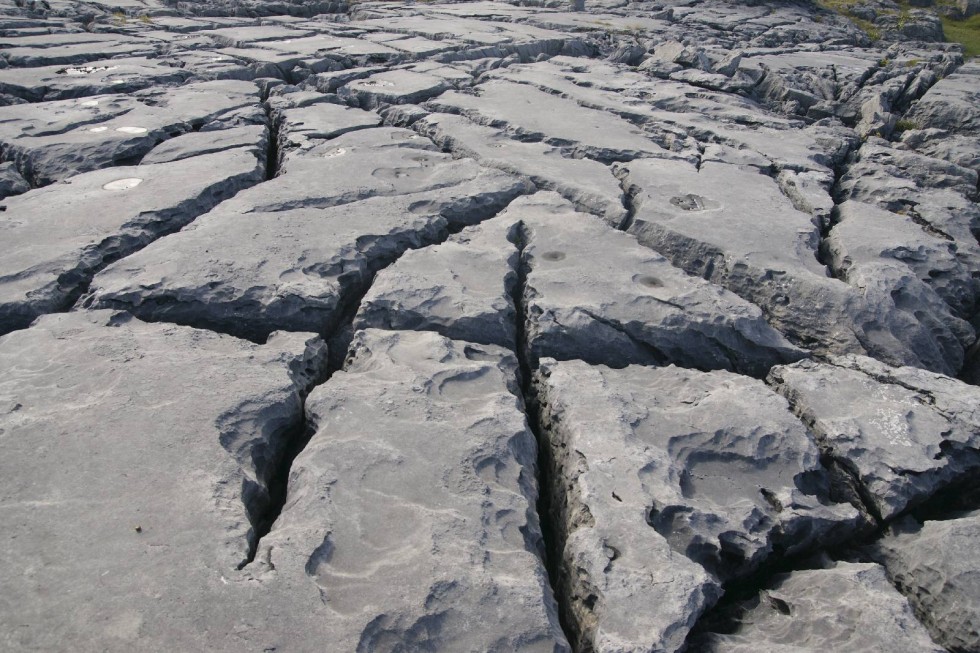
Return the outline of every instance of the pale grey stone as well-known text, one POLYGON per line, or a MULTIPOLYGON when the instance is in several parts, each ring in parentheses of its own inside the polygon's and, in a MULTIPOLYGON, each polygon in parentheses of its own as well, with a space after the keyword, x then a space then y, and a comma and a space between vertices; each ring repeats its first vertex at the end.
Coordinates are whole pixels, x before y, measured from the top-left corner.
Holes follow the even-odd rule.
POLYGON ((407 252, 393 264, 378 274, 361 303, 354 321, 354 329, 379 328, 394 330, 431 330, 454 339, 501 346, 513 350, 516 346, 516 312, 513 295, 518 279, 518 219, 509 211, 500 216, 464 230, 441 244, 407 252))
POLYGON ((822 546, 848 535, 858 524, 857 512, 849 506, 829 504, 826 495, 826 474, 818 461, 819 451, 784 400, 759 381, 728 373, 632 366, 619 370, 577 362, 544 360, 534 380, 552 475, 552 503, 561 531, 560 590, 570 604, 576 633, 597 651, 677 651, 699 615, 720 597, 720 581, 750 573, 770 556, 822 546))
POLYGON ((770 587, 742 607, 739 627, 734 634, 712 634, 698 641, 698 650, 708 653, 748 653, 762 650, 775 653, 792 653, 802 651, 920 651, 924 653, 943 653, 944 649, 933 642, 924 627, 917 621, 907 600, 893 588, 880 565, 840 562, 829 568, 797 571, 777 576, 770 587))
POLYGON ((685 274, 660 255, 637 243, 634 237, 612 229, 593 216, 577 212, 556 194, 539 194, 513 202, 504 215, 521 222, 525 241, 522 257, 526 276, 525 294, 527 347, 533 360, 543 357, 562 359, 575 358, 617 367, 633 364, 677 364, 704 369, 722 369, 763 376, 774 363, 795 361, 806 355, 766 323, 759 309, 722 288, 685 274))
POLYGON ((147 325, 122 312, 97 311, 44 316, 33 327, 0 337, 0 427, 3 454, 0 458, 5 487, 0 503, 7 521, 3 534, 4 559, 0 573, 5 590, 0 601, 0 641, 8 650, 120 650, 137 647, 158 650, 234 650, 244 643, 233 632, 251 593, 235 571, 256 544, 260 518, 269 502, 269 481, 295 430, 303 424, 303 397, 320 373, 326 354, 324 343, 310 334, 277 334, 264 347, 210 332, 169 325, 147 325))
POLYGON ((270 535, 263 540, 258 556, 281 575, 296 576, 319 587, 328 621, 330 646, 340 650, 418 650, 564 653, 570 650, 562 633, 541 555, 542 537, 534 504, 537 498, 535 439, 525 421, 517 381, 517 359, 502 348, 450 340, 432 332, 397 332, 372 330, 355 333, 345 369, 311 394, 306 407, 315 435, 293 464, 288 502, 270 535))
POLYGON ((4 200, 6 209, 0 216, 0 238, 4 243, 4 255, 0 260, 0 333, 24 327, 40 314, 68 309, 89 282, 93 274, 112 261, 136 251, 162 235, 176 231, 244 187, 257 183, 265 175, 259 152, 250 148, 242 148, 166 163, 104 169, 75 176, 66 181, 4 200))
POLYGON ((921 620, 936 641, 952 651, 967 651, 980 649, 980 553, 975 545, 980 535, 980 512, 959 513, 947 520, 927 521, 922 525, 910 518, 896 524, 874 547, 874 556, 885 565, 890 578, 907 597, 921 620))
POLYGON ((869 357, 833 357, 829 363, 802 361, 790 366, 773 368, 769 377, 776 390, 788 398, 796 413, 810 426, 824 451, 834 460, 839 472, 846 475, 871 513, 879 519, 889 519, 924 501, 941 489, 975 474, 980 465, 980 389, 948 377, 911 367, 892 368, 869 357))

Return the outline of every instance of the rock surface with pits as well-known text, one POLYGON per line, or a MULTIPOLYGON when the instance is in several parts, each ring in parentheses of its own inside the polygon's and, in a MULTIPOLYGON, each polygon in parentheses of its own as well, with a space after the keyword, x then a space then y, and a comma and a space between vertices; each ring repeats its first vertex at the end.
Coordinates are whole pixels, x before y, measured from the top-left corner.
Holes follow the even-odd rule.
POLYGON ((0 650, 419 651, 634 653, 722 650, 974 650, 979 563, 968 548, 980 496, 980 343, 979 66, 956 44, 939 42, 938 19, 887 2, 852 4, 850 16, 881 31, 875 42, 852 19, 819 3, 710 0, 552 2, 271 0, 18 0, 0 5, 0 462, 9 481, 0 493, 7 555, 0 560, 0 650))

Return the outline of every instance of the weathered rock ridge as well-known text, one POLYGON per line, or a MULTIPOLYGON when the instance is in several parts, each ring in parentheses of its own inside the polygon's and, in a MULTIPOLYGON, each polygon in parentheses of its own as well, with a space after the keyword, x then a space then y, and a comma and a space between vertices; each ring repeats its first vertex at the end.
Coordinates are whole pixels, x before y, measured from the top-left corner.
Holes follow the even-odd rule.
POLYGON ((980 651, 980 482, 980 65, 943 40, 938 17, 885 0, 855 3, 849 12, 880 41, 840 14, 808 1, 673 0, 357 2, 341 0, 2 0, 0 6, 0 511, 5 523, 0 568, 0 649, 7 651, 332 651, 358 653, 656 653, 756 651, 980 651))

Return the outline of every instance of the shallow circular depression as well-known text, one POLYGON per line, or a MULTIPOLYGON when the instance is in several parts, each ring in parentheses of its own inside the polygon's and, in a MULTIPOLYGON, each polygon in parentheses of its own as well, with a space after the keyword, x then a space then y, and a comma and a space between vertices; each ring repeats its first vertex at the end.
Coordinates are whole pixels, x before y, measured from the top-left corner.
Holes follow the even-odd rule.
POLYGON ((119 127, 114 130, 121 133, 130 134, 144 134, 148 132, 147 128, 131 126, 124 126, 123 127, 119 127))
POLYGON ((143 179, 139 178, 123 178, 104 184, 101 188, 112 191, 127 190, 135 187, 142 183, 143 179))
POLYGON ((333 158, 342 156, 347 153, 347 148, 339 147, 323 153, 322 158, 333 158))
POLYGON ((99 104, 99 100, 88 100, 81 103, 81 106, 90 107, 98 106, 99 104))
POLYGON ((566 253, 559 251, 547 251, 549 252, 544 252, 541 256, 542 259, 548 261, 560 261, 566 259, 566 253))
POLYGON ((651 288, 656 288, 663 287, 663 282, 658 277, 651 275, 636 275, 633 280, 640 285, 651 288))
POLYGON ((698 211, 706 209, 706 200, 701 196, 693 194, 687 194, 685 195, 672 197, 669 201, 673 205, 685 211, 698 211))
POLYGON ((102 133, 108 131, 108 127, 101 126, 103 127, 94 127, 89 129, 88 131, 92 133, 102 133))

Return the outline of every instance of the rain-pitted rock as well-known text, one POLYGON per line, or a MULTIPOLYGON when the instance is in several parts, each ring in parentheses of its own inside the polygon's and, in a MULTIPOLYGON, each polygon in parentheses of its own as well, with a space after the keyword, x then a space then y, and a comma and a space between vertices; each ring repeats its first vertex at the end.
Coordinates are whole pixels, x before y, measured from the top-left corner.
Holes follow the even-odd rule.
POLYGON ((940 490, 975 473, 980 466, 980 389, 952 378, 910 367, 893 368, 872 359, 857 356, 831 357, 829 364, 803 360, 790 366, 773 368, 769 379, 777 391, 788 399, 794 410, 811 428, 823 452, 833 460, 838 473, 844 475, 871 514, 878 519, 890 519, 927 499, 940 490))
POLYGON ((963 364, 965 346, 956 331, 929 315, 921 315, 913 301, 921 284, 904 266, 866 266, 864 276, 855 275, 847 284, 829 277, 828 271, 817 259, 820 237, 820 219, 797 211, 772 178, 753 170, 721 163, 706 163, 698 169, 683 162, 643 159, 628 163, 625 182, 635 193, 636 215, 629 229, 643 243, 668 257, 676 266, 722 286, 759 306, 772 323, 795 342, 824 353, 869 353, 894 364, 912 364, 948 373, 957 373, 963 364))
POLYGON ((73 177, 67 181, 4 200, 6 209, 0 216, 0 238, 4 243, 4 255, 0 260, 0 333, 24 327, 40 314, 68 309, 98 271, 111 262, 140 249, 160 236, 176 231, 239 190, 264 179, 263 153, 251 147, 237 149, 166 163, 98 170, 73 177))
POLYGON ((264 347, 218 334, 170 325, 150 325, 113 310, 45 316, 30 328, 0 337, 0 431, 2 437, 0 464, 6 485, 0 503, 5 516, 0 633, 5 648, 27 650, 118 650, 135 647, 165 650, 235 649, 226 638, 243 613, 217 605, 243 593, 227 585, 256 543, 260 517, 269 504, 268 482, 292 437, 303 422, 303 397, 320 374, 326 355, 325 343, 309 334, 276 334, 264 347), (207 634, 210 622, 221 634, 207 634))
POLYGON ((750 573, 768 558, 827 544, 853 533, 860 521, 853 507, 827 502, 827 474, 819 464, 817 447, 784 400, 757 380, 718 371, 707 373, 677 368, 629 367, 619 370, 572 361, 545 360, 534 380, 552 482, 552 503, 561 537, 560 588, 568 601, 578 637, 598 651, 677 651, 698 616, 720 596, 720 581, 750 573))
POLYGON ((408 650, 564 653, 568 651, 542 560, 542 537, 535 506, 537 497, 535 441, 525 419, 517 382, 517 357, 501 348, 454 341, 430 332, 397 332, 369 329, 355 334, 345 368, 310 395, 306 410, 315 435, 292 465, 288 502, 270 535, 263 539, 258 557, 279 575, 300 576, 320 587, 322 603, 329 612, 330 647, 343 651, 408 650))
POLYGON ((797 571, 775 577, 770 587, 761 591, 757 597, 739 606, 737 610, 740 624, 733 634, 712 633, 696 640, 691 644, 704 653, 753 653, 759 651, 790 653, 801 651, 915 651, 925 653, 943 653, 944 649, 931 640, 927 631, 916 619, 907 600, 893 588, 881 566, 875 564, 840 562, 829 568, 797 571))
POLYGON ((980 552, 976 546, 980 533, 980 511, 956 514, 951 519, 930 521, 920 524, 911 518, 896 523, 884 537, 876 543, 872 555, 885 566, 891 580, 908 598, 920 620, 926 625, 935 640, 951 651, 961 652, 978 650, 980 646, 980 552))
MULTIPOLYGON (((406 250, 445 241, 449 228, 475 224, 492 216, 529 188, 524 181, 497 171, 477 169, 468 180, 463 174, 451 185, 393 197, 377 197, 327 208, 305 208, 240 212, 235 202, 226 202, 188 228, 114 264, 96 277, 81 306, 124 308, 150 321, 164 320, 209 328, 259 341, 274 330, 311 331, 325 335, 332 333, 343 315, 366 290, 375 272, 395 260, 406 250)), ((455 169, 466 172, 468 166, 460 165, 455 169)))
POLYGON ((661 256, 636 242, 634 237, 611 228, 593 216, 576 212, 572 206, 554 193, 540 193, 513 203, 502 216, 521 222, 525 241, 522 256, 526 279, 524 294, 528 354, 533 361, 539 358, 574 359, 617 367, 633 364, 676 364, 703 369, 724 369, 763 377, 772 365, 797 360, 806 355, 766 323, 760 310, 737 296, 699 278, 689 276, 661 256))

